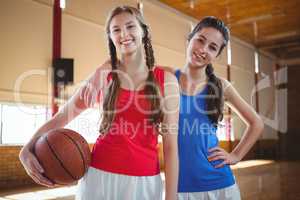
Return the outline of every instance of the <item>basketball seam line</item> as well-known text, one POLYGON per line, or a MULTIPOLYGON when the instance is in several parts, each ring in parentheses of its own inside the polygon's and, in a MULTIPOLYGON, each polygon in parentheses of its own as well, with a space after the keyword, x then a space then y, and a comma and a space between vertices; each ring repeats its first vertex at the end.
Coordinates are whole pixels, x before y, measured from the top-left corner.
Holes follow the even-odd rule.
POLYGON ((83 169, 84 173, 86 169, 86 165, 85 160, 83 154, 83 153, 80 148, 78 144, 75 142, 73 138, 64 133, 61 133, 70 139, 76 146, 78 151, 79 151, 81 158, 81 159, 83 163, 83 167, 84 171, 83 169))
POLYGON ((56 154, 56 153, 52 147, 49 143, 48 140, 48 136, 45 137, 45 138, 48 145, 53 154, 57 160, 59 162, 61 166, 73 180, 77 180, 77 179, 73 177, 73 176, 69 171, 63 164, 62 162, 56 154))

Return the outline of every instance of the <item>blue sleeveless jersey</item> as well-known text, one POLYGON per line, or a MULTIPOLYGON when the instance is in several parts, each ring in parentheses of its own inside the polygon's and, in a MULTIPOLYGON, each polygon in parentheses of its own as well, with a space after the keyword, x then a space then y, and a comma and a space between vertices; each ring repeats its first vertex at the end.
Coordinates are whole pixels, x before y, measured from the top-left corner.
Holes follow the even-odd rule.
MULTIPOLYGON (((216 135, 217 128, 209 119, 205 112, 205 96, 207 93, 207 87, 194 96, 191 96, 181 93, 180 98, 179 129, 178 141, 179 163, 179 173, 178 192, 200 192, 221 189, 233 185, 235 182, 232 172, 228 164, 221 168, 215 168, 214 166, 222 162, 224 160, 221 160, 210 162, 207 158, 209 154, 207 149, 218 146, 218 139, 216 135)), ((180 70, 177 70, 175 74, 179 82, 180 70)))

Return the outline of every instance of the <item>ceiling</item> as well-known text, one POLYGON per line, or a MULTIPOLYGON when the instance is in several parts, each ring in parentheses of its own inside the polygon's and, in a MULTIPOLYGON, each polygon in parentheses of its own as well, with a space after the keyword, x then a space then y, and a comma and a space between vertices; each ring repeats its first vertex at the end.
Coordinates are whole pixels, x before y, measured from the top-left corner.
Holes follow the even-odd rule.
POLYGON ((205 16, 215 16, 223 20, 230 28, 231 34, 247 42, 252 44, 259 49, 270 53, 281 59, 295 59, 300 57, 300 0, 158 0, 161 2, 185 14, 197 19, 200 19, 205 16))

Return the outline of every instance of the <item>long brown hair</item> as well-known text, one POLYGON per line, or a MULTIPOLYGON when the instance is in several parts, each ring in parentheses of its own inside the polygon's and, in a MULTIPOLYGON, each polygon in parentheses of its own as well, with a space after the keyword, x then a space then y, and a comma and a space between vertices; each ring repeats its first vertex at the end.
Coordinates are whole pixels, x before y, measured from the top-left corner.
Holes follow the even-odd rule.
MULTIPOLYGON (((208 78, 207 91, 208 89, 208 97, 206 100, 206 109, 208 116, 212 122, 216 125, 223 119, 224 100, 223 93, 223 89, 221 81, 215 74, 214 71, 212 64, 208 64, 205 70, 206 74, 208 78)), ((224 23, 224 22, 217 18, 209 16, 202 19, 195 27, 189 35, 188 37, 188 41, 190 41, 197 32, 204 28, 206 28, 210 27, 215 29, 219 31, 222 35, 224 40, 222 46, 221 46, 217 56, 219 55, 227 44, 229 39, 229 30, 224 23)))
POLYGON ((153 69, 155 61, 154 56, 148 25, 145 23, 142 15, 139 10, 133 7, 127 6, 120 6, 112 10, 107 20, 106 25, 106 31, 108 38, 108 44, 111 61, 112 70, 111 74, 112 78, 108 90, 104 99, 103 108, 103 114, 102 121, 100 127, 100 133, 102 134, 108 131, 114 119, 115 115, 115 110, 116 100, 118 96, 121 82, 118 76, 117 71, 119 65, 116 48, 112 41, 110 37, 110 24, 112 20, 115 16, 125 12, 135 16, 144 33, 142 40, 144 46, 146 63, 149 71, 148 74, 145 87, 145 94, 150 102, 151 114, 149 114, 149 121, 154 124, 159 123, 163 117, 163 113, 161 109, 161 95, 160 90, 154 77, 153 69))

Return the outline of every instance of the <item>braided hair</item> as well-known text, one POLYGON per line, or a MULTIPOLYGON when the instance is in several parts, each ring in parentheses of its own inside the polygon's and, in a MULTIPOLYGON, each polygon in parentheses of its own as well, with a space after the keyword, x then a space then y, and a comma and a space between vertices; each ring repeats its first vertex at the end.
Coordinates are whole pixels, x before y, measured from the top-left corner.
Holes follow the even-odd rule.
POLYGON ((143 17, 139 10, 133 7, 129 6, 119 6, 112 10, 107 20, 106 25, 106 32, 108 36, 108 44, 110 55, 112 70, 112 80, 109 86, 108 90, 104 99, 103 108, 103 116, 102 121, 100 127, 100 133, 102 134, 108 131, 114 119, 115 115, 115 108, 116 100, 118 96, 120 88, 120 80, 117 73, 117 70, 119 66, 116 48, 113 42, 109 36, 110 34, 110 30, 109 26, 114 16, 118 15, 125 12, 135 16, 141 27, 143 31, 144 35, 142 41, 144 45, 146 64, 148 68, 148 74, 146 82, 145 91, 151 106, 151 114, 149 114, 149 121, 154 124, 159 123, 163 117, 163 113, 161 109, 161 97, 160 90, 156 81, 154 77, 153 69, 155 61, 154 56, 151 40, 149 32, 149 28, 144 21, 143 17))
MULTIPOLYGON (((224 100, 223 93, 223 89, 221 81, 215 74, 214 71, 212 64, 208 64, 206 67, 205 71, 206 75, 208 78, 208 84, 207 88, 208 92, 208 96, 206 100, 206 111, 210 120, 216 125, 223 119, 224 100)), ((222 45, 217 55, 218 56, 222 52, 224 48, 227 44, 229 40, 229 30, 226 26, 223 21, 215 17, 210 16, 204 18, 196 25, 192 31, 188 36, 188 42, 192 39, 195 34, 204 28, 213 28, 219 31, 222 35, 224 40, 222 45)))

